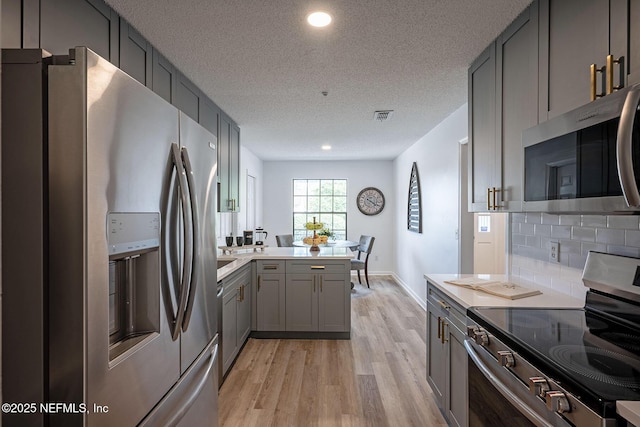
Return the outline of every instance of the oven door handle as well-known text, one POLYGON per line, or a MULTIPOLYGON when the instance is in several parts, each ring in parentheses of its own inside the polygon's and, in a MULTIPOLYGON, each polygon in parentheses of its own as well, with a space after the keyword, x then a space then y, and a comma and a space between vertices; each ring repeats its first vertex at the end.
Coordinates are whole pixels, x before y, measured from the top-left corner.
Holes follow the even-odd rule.
POLYGON ((640 193, 638 189, 633 163, 633 130, 636 114, 640 100, 640 88, 636 87, 629 91, 626 97, 620 118, 616 144, 616 151, 618 174, 624 197, 626 202, 629 207, 640 207, 640 193))
POLYGON ((539 416, 537 412, 516 396, 511 394, 509 390, 490 370, 484 363, 479 356, 468 339, 464 339, 464 346, 469 356, 484 376, 503 396, 531 421, 537 425, 548 427, 553 427, 553 425, 543 418, 539 416))

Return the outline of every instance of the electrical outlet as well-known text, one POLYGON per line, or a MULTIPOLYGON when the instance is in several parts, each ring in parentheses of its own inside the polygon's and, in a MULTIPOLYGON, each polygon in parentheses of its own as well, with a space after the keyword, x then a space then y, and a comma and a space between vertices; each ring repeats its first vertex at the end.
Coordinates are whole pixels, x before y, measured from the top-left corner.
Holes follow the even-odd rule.
POLYGON ((559 242, 550 242, 549 261, 552 262, 558 263, 560 262, 559 257, 559 242))

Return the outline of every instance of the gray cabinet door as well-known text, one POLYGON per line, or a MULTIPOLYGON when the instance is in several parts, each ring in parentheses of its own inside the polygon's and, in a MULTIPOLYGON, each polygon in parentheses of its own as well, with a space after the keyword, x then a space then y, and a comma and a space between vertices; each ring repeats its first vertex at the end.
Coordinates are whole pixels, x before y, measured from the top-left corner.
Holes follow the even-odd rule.
POLYGON ((286 331, 318 331, 318 306, 319 278, 317 274, 291 274, 287 273, 286 278, 286 331))
POLYGON ((230 152, 231 148, 230 144, 231 132, 231 123, 229 118, 225 114, 220 114, 220 130, 218 140, 218 173, 220 185, 219 198, 219 204, 218 208, 220 212, 233 212, 233 203, 231 198, 229 182, 230 170, 230 152))
MULTIPOLYGON (((209 99, 205 97, 202 103, 202 107, 200 113, 200 124, 216 136, 218 136, 219 130, 219 120, 220 110, 218 106, 209 99)), ((219 140, 218 143, 219 146, 219 140)))
POLYGON ((119 33, 118 29, 119 21, 117 14, 101 0, 47 0, 41 2, 40 27, 40 47, 53 54, 68 54, 70 48, 77 46, 86 46, 101 56, 118 65, 119 33))
POLYGON ((238 350, 240 349, 250 334, 251 328, 251 284, 250 275, 245 278, 242 284, 241 298, 238 302, 237 311, 237 342, 238 350))
POLYGON ((447 394, 447 403, 449 424, 453 426, 463 427, 467 425, 468 410, 467 409, 468 402, 467 393, 467 362, 468 356, 464 346, 465 334, 453 325, 448 323, 447 335, 448 333, 448 368, 447 366, 449 388, 447 394))
POLYGON ((350 283, 347 277, 343 274, 321 274, 319 275, 318 314, 318 330, 322 332, 346 332, 350 330, 350 283))
POLYGON ((231 291, 224 294, 223 301, 223 314, 222 319, 223 323, 222 334, 222 350, 223 372, 224 374, 231 365, 238 350, 237 335, 238 335, 237 326, 237 288, 235 288, 231 291))
POLYGON ((147 87, 152 87, 152 49, 151 44, 126 21, 120 18, 120 53, 119 67, 128 74, 147 87))
POLYGON ((501 151, 501 163, 498 167, 501 171, 499 200, 502 201, 501 210, 518 211, 522 210, 523 192, 523 160, 522 131, 538 123, 538 110, 537 106, 538 90, 538 11, 537 2, 533 2, 498 38, 496 44, 496 87, 497 91, 496 98, 497 141, 499 145, 497 150, 501 151))
POLYGON ((446 384, 446 349, 441 339, 441 324, 443 317, 439 311, 430 303, 428 303, 427 330, 427 379, 432 391, 437 404, 440 408, 444 408, 444 404, 446 384))
POLYGON ((495 43, 493 43, 474 61, 469 70, 469 124, 470 163, 469 176, 469 211, 485 211, 489 209, 490 198, 487 191, 494 187, 499 187, 498 183, 500 174, 501 154, 496 141, 495 98, 496 90, 496 70, 495 43))
POLYGON ((285 331, 285 274, 265 274, 259 273, 257 277, 256 298, 256 330, 261 331, 285 331))
POLYGON ((198 123, 200 119, 200 102, 202 95, 201 91, 189 80, 181 73, 177 73, 177 79, 176 96, 174 104, 178 109, 182 111, 198 123))
POLYGON ((177 74, 177 72, 174 66, 163 56, 155 49, 153 49, 152 58, 152 90, 157 94, 171 104, 175 98, 177 74))
POLYGON ((239 197, 240 175, 240 129, 236 124, 232 122, 230 128, 230 139, 229 162, 229 194, 231 199, 234 200, 234 211, 240 211, 239 197))
MULTIPOLYGON (((540 122, 553 117, 590 102, 590 65, 595 63, 599 67, 603 66, 609 53, 609 0, 540 0, 540 96, 540 122)), ((603 92, 601 80, 598 76, 597 92, 603 92)))

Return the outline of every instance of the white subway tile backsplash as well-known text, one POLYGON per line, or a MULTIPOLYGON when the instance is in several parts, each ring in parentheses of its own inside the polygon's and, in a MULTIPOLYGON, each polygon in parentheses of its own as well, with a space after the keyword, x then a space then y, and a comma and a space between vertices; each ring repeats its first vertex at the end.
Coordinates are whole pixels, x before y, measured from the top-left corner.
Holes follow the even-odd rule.
POLYGON ((607 216, 607 227, 610 228, 626 229, 631 230, 633 229, 638 230, 639 228, 639 219, 637 216, 625 215, 612 216, 607 216))
POLYGON ((576 227, 578 226, 572 228, 572 239, 574 240, 591 242, 595 242, 596 236, 596 229, 588 227, 576 227))
POLYGON ((559 215, 547 213, 510 214, 510 255, 510 273, 515 276, 534 281, 539 284, 579 298, 584 298, 587 288, 583 285, 581 277, 588 252, 593 251, 640 257, 640 217, 630 216, 580 215, 559 215), (550 241, 560 242, 560 252, 559 263, 549 261, 550 241))
POLYGON ((581 219, 580 215, 559 215, 558 217, 559 219, 558 224, 565 225, 580 225, 581 223, 581 219))
POLYGON ((615 229, 598 228, 596 231, 596 242, 601 243, 605 243, 609 245, 615 245, 624 246, 625 240, 625 230, 615 229))
POLYGON ((636 247, 640 247, 640 231, 636 230, 626 230, 625 233, 625 245, 627 246, 636 247))
POLYGON ((600 215, 582 215, 582 219, 581 224, 584 227, 599 227, 606 228, 607 224, 607 217, 600 215))
POLYGON ((570 239, 571 235, 571 226, 565 225, 552 225, 551 228, 551 237, 559 238, 570 239))

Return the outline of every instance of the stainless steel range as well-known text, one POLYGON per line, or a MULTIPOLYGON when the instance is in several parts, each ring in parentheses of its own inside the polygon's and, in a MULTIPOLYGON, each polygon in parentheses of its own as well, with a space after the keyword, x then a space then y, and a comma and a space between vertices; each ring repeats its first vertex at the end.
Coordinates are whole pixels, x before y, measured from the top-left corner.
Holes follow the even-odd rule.
POLYGON ((583 281, 588 290, 584 309, 496 308, 472 308, 467 312, 471 321, 465 346, 469 355, 469 425, 474 426, 496 425, 498 421, 504 425, 573 426, 618 426, 626 424, 616 413, 616 402, 640 400, 640 259, 590 252, 583 274, 583 281))

